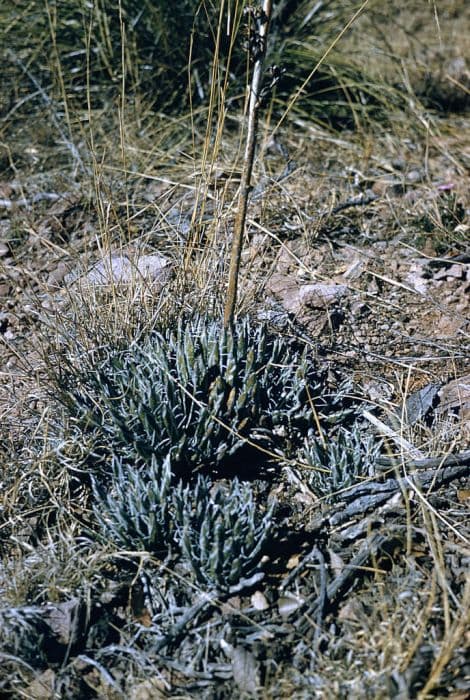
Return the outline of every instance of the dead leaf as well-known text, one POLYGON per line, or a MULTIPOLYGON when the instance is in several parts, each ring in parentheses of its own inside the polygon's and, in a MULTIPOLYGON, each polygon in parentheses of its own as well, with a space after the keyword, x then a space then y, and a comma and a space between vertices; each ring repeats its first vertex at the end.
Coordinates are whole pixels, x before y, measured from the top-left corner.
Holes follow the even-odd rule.
POLYGON ((291 570, 297 567, 299 564, 300 559, 298 554, 293 554, 289 559, 286 566, 287 570, 291 570))

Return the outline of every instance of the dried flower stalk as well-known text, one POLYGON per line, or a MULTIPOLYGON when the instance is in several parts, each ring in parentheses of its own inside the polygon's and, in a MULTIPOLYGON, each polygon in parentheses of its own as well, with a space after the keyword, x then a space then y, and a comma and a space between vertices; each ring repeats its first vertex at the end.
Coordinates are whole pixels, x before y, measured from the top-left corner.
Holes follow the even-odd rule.
POLYGON ((224 316, 225 328, 233 324, 237 299, 239 270, 248 201, 257 135, 257 117, 260 101, 260 96, 267 39, 272 11, 272 0, 264 0, 261 11, 252 14, 256 23, 256 27, 250 49, 254 59, 254 65, 250 89, 247 122, 247 133, 240 187, 238 209, 234 227, 231 254, 227 295, 224 316))

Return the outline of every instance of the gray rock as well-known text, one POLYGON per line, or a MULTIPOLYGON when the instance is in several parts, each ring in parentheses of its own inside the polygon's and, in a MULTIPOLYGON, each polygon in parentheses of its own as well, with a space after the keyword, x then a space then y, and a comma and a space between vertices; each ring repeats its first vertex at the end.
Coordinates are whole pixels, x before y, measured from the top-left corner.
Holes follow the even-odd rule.
POLYGON ((73 598, 68 601, 55 604, 49 603, 43 607, 38 608, 38 612, 48 627, 56 641, 61 645, 66 646, 71 646, 75 645, 83 640, 86 628, 86 606, 84 602, 77 598, 73 598))
POLYGON ((168 259, 158 254, 143 255, 132 260, 127 255, 119 253, 114 253, 105 257, 86 271, 80 272, 75 271, 68 274, 63 278, 66 285, 76 284, 93 286, 100 285, 127 284, 134 282, 144 281, 153 285, 162 286, 168 281, 172 273, 172 268, 168 259))
POLYGON ((409 171, 406 175, 406 180, 408 184, 415 184, 423 181, 424 179, 424 175, 422 171, 418 169, 414 169, 409 171))
POLYGON ((294 316, 295 320, 306 327, 310 335, 319 335, 327 323, 331 324, 335 307, 341 298, 348 294, 348 285, 332 282, 322 282, 299 285, 297 281, 292 275, 275 273, 270 278, 267 285, 267 290, 273 294, 279 301, 285 311, 294 316))
POLYGON ((335 302, 346 294, 348 290, 347 285, 332 283, 316 283, 301 286, 298 293, 298 302, 301 306, 306 307, 324 308, 335 302))
POLYGON ((25 689, 25 696, 34 700, 50 700, 56 696, 55 691, 56 674, 52 669, 48 669, 37 676, 25 689))

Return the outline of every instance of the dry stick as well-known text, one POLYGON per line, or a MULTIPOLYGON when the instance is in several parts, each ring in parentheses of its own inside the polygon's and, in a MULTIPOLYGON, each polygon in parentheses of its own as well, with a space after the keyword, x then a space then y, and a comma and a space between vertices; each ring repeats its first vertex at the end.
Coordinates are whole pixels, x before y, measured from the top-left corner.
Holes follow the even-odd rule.
POLYGON ((247 133, 240 187, 240 191, 237 215, 234 225, 227 295, 224 313, 224 324, 226 328, 233 324, 237 300, 238 282, 240 263, 247 208, 257 135, 257 116, 260 100, 260 94, 267 39, 272 9, 272 0, 263 0, 261 15, 256 19, 255 44, 255 60, 251 83, 248 110, 247 133))
POLYGON ((384 545, 395 541, 396 536, 384 535, 380 533, 375 533, 363 543, 358 553, 354 556, 350 562, 338 576, 332 580, 326 588, 326 596, 322 589, 319 595, 313 602, 307 601, 299 610, 296 622, 296 630, 304 637, 309 637, 312 632, 312 625, 311 618, 319 615, 319 610, 328 602, 336 607, 339 603, 341 597, 353 584, 358 571, 362 569, 370 558, 377 555, 384 545))

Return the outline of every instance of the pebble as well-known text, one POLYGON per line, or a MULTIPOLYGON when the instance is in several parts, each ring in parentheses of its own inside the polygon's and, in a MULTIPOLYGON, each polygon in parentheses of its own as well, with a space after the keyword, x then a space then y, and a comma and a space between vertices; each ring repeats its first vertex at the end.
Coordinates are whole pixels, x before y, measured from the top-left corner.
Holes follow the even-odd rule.
POLYGON ((459 264, 454 264, 449 267, 444 267, 440 270, 434 274, 434 280, 449 280, 453 278, 456 279, 462 279, 464 272, 464 266, 459 264))
POLYGON ((56 268, 51 271, 48 278, 48 284, 52 286, 57 286, 63 281, 67 274, 70 268, 63 262, 59 262, 56 268))
POLYGON ((448 268, 447 273, 447 277, 448 277, 460 279, 464 278, 465 266, 458 264, 454 264, 448 268))
POLYGON ((421 182, 423 179, 423 175, 421 171, 416 169, 409 171, 406 175, 406 180, 408 184, 413 184, 421 182))
POLYGON ((397 158, 393 160, 392 160, 391 164, 394 169, 401 171, 405 170, 406 166, 406 160, 403 158, 397 158))

